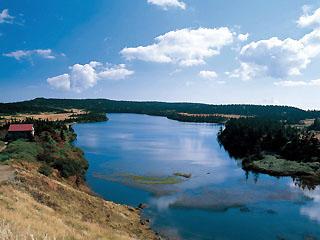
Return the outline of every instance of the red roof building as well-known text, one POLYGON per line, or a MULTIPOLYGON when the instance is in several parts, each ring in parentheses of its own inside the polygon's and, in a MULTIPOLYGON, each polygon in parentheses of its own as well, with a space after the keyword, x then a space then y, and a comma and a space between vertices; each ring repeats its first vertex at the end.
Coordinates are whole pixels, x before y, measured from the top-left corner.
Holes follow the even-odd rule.
POLYGON ((7 137, 8 140, 15 140, 20 138, 25 139, 33 139, 35 131, 34 130, 33 124, 11 124, 9 127, 7 137))
POLYGON ((33 124, 11 124, 9 127, 8 132, 30 132, 34 131, 33 124))

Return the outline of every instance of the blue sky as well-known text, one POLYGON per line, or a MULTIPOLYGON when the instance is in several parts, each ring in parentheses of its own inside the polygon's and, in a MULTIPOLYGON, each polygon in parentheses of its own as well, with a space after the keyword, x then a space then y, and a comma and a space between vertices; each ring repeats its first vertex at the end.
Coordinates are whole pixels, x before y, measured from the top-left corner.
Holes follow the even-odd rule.
POLYGON ((104 98, 130 100, 186 101, 218 104, 235 103, 274 104, 290 105, 311 109, 315 108, 320 109, 320 71, 320 1, 275 0, 265 1, 244 0, 240 1, 222 0, 70 0, 43 1, 38 0, 0 0, 0 75, 1 89, 0 101, 7 102, 42 97, 73 98, 104 98))

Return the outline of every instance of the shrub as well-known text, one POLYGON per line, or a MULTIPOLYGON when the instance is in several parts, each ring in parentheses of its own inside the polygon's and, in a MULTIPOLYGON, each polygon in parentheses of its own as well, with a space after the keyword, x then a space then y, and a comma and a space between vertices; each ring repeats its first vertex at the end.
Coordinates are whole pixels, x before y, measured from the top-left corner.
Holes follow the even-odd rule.
POLYGON ((53 170, 52 169, 49 165, 45 164, 43 164, 39 167, 38 172, 46 176, 50 176, 51 175, 53 170))
POLYGON ((10 156, 6 153, 0 153, 0 162, 4 162, 10 159, 10 156))
POLYGON ((41 147, 35 143, 34 142, 30 142, 23 140, 18 140, 9 144, 4 153, 8 154, 10 158, 18 160, 32 161, 36 161, 37 160, 37 156, 41 149, 41 147))
POLYGON ((53 167, 59 170, 61 176, 67 178, 71 176, 78 176, 82 178, 84 178, 85 173, 88 167, 87 161, 86 161, 83 159, 76 160, 74 159, 58 159, 53 163, 53 167))

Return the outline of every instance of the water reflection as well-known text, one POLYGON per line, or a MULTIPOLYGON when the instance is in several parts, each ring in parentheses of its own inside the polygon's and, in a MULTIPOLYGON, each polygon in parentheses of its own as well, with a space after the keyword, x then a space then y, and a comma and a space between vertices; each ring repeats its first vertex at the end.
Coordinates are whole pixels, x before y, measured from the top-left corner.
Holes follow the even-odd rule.
POLYGON ((78 136, 76 144, 84 150, 90 163, 87 179, 93 190, 111 200, 136 206, 140 203, 147 203, 151 207, 145 211, 148 217, 152 219, 154 228, 165 233, 175 239, 258 239, 275 239, 279 236, 284 236, 288 239, 303 239, 304 234, 309 234, 320 237, 320 190, 303 190, 293 183, 292 178, 276 178, 261 174, 245 173, 237 161, 231 158, 218 144, 216 136, 220 126, 209 124, 194 124, 177 122, 160 117, 126 114, 109 114, 110 121, 105 123, 81 124, 74 126, 78 136), (122 176, 128 174, 144 176, 172 176, 174 172, 191 173, 192 177, 178 184, 157 185, 139 184, 128 182, 122 176), (95 176, 106 176, 101 178, 95 176))
POLYGON ((311 220, 318 221, 316 222, 320 223, 320 188, 318 187, 314 190, 304 190, 303 192, 305 196, 313 200, 312 201, 312 202, 307 204, 306 206, 301 207, 300 211, 301 213, 302 214, 308 216, 311 220))

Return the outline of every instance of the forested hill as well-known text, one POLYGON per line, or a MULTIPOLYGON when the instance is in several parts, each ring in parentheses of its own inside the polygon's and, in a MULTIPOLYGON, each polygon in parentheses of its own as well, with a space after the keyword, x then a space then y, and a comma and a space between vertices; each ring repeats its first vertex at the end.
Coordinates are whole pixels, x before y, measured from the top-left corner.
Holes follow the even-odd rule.
POLYGON ((36 113, 41 112, 56 111, 56 112, 71 108, 83 109, 95 112, 118 113, 137 113, 153 115, 170 116, 170 114, 180 113, 201 114, 234 114, 246 116, 255 116, 294 121, 297 121, 303 119, 320 117, 320 111, 306 111, 298 108, 286 106, 280 106, 242 105, 214 105, 195 103, 176 103, 154 102, 114 101, 116 100, 100 99, 53 99, 37 98, 33 100, 13 103, 0 103, 0 113, 4 114, 21 113, 36 113))

